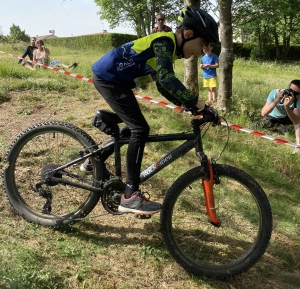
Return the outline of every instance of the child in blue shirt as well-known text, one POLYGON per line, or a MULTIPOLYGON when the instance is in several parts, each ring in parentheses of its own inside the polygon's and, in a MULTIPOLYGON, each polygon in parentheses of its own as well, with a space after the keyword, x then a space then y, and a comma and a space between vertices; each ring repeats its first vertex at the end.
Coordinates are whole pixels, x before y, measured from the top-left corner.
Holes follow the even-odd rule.
POLYGON ((205 54, 202 58, 200 67, 203 71, 203 87, 207 87, 208 89, 208 101, 209 103, 216 102, 216 95, 217 77, 216 68, 220 67, 219 66, 219 61, 217 56, 213 53, 212 52, 213 47, 210 44, 202 49, 205 54))

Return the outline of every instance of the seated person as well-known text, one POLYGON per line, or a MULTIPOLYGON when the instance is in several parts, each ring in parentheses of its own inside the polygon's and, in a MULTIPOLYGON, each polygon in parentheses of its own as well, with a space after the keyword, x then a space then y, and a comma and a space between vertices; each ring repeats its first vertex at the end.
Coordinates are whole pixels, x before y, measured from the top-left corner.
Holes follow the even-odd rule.
POLYGON ((33 53, 33 60, 37 62, 38 64, 35 65, 36 68, 40 66, 39 64, 44 64, 48 65, 52 67, 62 67, 63 69, 68 68, 74 67, 74 68, 79 64, 75 63, 74 63, 70 65, 66 65, 62 63, 58 60, 50 60, 50 52, 48 48, 45 48, 44 43, 42 40, 39 40, 35 43, 37 44, 37 48, 33 53))
POLYGON ((35 65, 35 67, 39 67, 40 66, 39 64, 43 64, 49 65, 50 59, 49 60, 50 52, 48 48, 45 48, 44 43, 42 40, 39 40, 36 42, 37 48, 33 53, 33 61, 37 61, 35 62, 39 63, 35 65))
MULTIPOLYGON (((294 125, 295 134, 296 138, 296 144, 300 145, 300 100, 297 99, 300 97, 300 80, 292 80, 290 84, 288 89, 283 90, 281 89, 275 89, 271 91, 268 97, 266 102, 261 111, 261 115, 266 118, 260 121, 266 121, 272 126, 278 124, 287 125, 291 124, 294 125)), ((293 154, 299 152, 299 149, 295 148, 293 154)))
MULTIPOLYGON (((36 44, 36 37, 31 37, 30 40, 30 45, 26 47, 21 57, 24 58, 26 58, 27 55, 32 62, 33 59, 33 51, 37 49, 36 44)), ((23 66, 30 69, 33 69, 34 65, 32 63, 28 62, 27 61, 23 59, 19 59, 18 64, 22 63, 23 66)))
POLYGON ((65 69, 74 68, 78 66, 78 63, 74 62, 74 63, 70 65, 66 65, 62 63, 58 60, 50 60, 50 62, 49 66, 52 67, 61 68, 65 69))

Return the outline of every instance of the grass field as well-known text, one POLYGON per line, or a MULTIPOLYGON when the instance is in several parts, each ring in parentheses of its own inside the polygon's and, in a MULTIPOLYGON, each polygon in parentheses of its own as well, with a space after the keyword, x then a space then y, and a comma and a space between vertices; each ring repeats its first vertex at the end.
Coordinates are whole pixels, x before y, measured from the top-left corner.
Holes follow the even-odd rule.
MULTIPOLYGON (((39 289, 58 289, 143 288, 258 289, 295 289, 300 287, 300 177, 300 155, 291 155, 293 148, 239 131, 231 130, 229 143, 218 161, 240 168, 252 176, 262 186, 269 198, 273 213, 274 228, 270 244, 266 253, 258 263, 247 272, 227 281, 220 281, 191 276, 173 260, 164 246, 159 230, 159 215, 144 221, 134 219, 131 215, 118 216, 106 215, 88 219, 63 230, 52 230, 28 223, 16 214, 5 197, 3 189, 0 194, 0 288, 39 289)), ((85 130, 97 141, 101 138, 99 131, 91 125, 91 121, 97 109, 110 109, 92 84, 46 69, 30 71, 17 64, 17 59, 0 53, 0 154, 3 159, 10 144, 21 131, 35 123, 47 120, 58 120, 70 122, 85 130)), ((291 79, 299 79, 300 64, 261 63, 236 59, 234 63, 232 109, 225 117, 227 121, 244 127, 251 128, 255 119, 259 118, 261 108, 265 101, 270 90, 277 88, 286 88, 291 79)), ((140 100, 140 105, 151 128, 151 133, 181 132, 189 129, 190 116, 140 100)), ((151 194, 152 199, 162 200, 167 189, 182 173, 194 166, 194 155, 189 155, 187 159, 176 162, 148 181, 145 187, 151 194)), ((86 77, 91 77, 91 66, 103 53, 94 51, 74 51, 49 47, 52 58, 68 64, 78 61, 79 65, 72 71, 86 77)), ((204 139, 205 148, 209 155, 216 158, 221 152, 226 143, 226 126, 210 129, 204 139)), ((149 165, 169 150, 169 146, 152 144, 146 147, 143 166, 149 165)), ((136 90, 139 94, 166 101, 155 89, 155 85, 151 84, 145 89, 136 90)), ((21 55, 24 47, 20 45, 0 45, 0 51, 21 55)), ((268 131, 263 132, 295 143, 295 138, 292 128, 287 137, 268 131)), ((183 79, 183 62, 179 59, 174 66, 179 79, 183 79)), ((200 96, 203 100, 207 99, 206 91, 201 87, 200 96)), ((102 214, 101 204, 90 215, 102 214)))

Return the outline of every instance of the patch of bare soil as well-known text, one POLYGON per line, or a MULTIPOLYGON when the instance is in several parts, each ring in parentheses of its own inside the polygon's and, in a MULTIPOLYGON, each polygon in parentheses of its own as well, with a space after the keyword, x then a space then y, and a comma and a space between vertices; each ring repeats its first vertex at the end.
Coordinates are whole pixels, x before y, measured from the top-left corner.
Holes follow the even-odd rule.
MULTIPOLYGON (((89 131, 93 135, 99 134, 96 128, 91 128, 90 125, 97 109, 108 109, 108 107, 104 100, 100 99, 87 101, 82 101, 74 97, 70 97, 53 92, 49 93, 43 97, 43 102, 39 101, 37 102, 23 101, 29 99, 39 93, 32 91, 25 91, 21 92, 11 92, 9 101, 1 104, 0 107, 1 114, 0 115, 1 150, 1 156, 3 156, 10 143, 15 139, 17 135, 25 129, 35 124, 40 122, 52 120, 66 121, 78 126, 89 131)), ((98 97, 96 90, 93 94, 98 97)))

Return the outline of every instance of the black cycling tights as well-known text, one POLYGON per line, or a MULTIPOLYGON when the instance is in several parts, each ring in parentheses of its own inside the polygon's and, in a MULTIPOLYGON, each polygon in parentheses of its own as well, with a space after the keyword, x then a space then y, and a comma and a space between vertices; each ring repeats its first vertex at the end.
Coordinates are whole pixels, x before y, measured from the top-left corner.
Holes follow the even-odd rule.
POLYGON ((142 113, 132 90, 124 85, 120 85, 112 84, 101 79, 94 74, 93 75, 93 81, 96 88, 116 114, 119 116, 130 130, 131 134, 130 140, 128 145, 126 167, 126 182, 125 197, 129 198, 135 191, 139 190, 140 175, 142 158, 146 141, 149 134, 149 126, 142 113))

